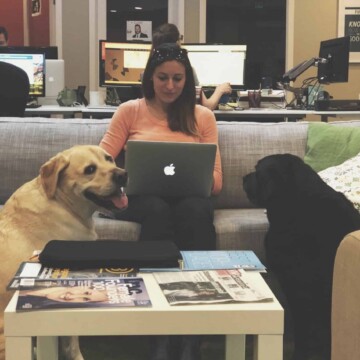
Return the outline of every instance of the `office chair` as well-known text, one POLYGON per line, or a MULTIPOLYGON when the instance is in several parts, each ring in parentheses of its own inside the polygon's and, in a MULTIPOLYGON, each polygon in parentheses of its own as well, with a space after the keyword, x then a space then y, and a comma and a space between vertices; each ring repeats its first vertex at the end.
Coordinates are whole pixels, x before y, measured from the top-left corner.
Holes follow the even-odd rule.
POLYGON ((15 65, 0 61, 0 116, 23 117, 29 94, 29 87, 30 89, 29 79, 25 71, 15 65))

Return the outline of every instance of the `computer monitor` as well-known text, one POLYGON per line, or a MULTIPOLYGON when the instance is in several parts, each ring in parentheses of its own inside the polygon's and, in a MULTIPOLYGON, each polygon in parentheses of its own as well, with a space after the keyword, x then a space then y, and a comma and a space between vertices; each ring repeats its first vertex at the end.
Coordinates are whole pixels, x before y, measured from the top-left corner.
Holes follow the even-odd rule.
POLYGON ((342 37, 323 41, 322 40, 320 44, 319 59, 325 59, 325 61, 319 61, 318 68, 318 72, 317 76, 319 83, 326 84, 344 82, 348 81, 349 64, 350 36, 342 37))
POLYGON ((45 97, 45 54, 36 54, 28 53, 30 54, 14 53, 0 53, 0 60, 5 62, 10 63, 23 69, 27 74, 29 78, 30 85, 29 98, 45 97))
POLYGON ((107 87, 116 87, 136 85, 141 86, 141 76, 146 66, 152 44, 110 42, 104 40, 100 40, 99 45, 99 85, 107 87))
POLYGON ((195 70, 200 85, 205 86, 217 86, 217 85, 228 81, 234 89, 238 88, 242 88, 244 84, 244 80, 246 53, 247 48, 246 45, 231 45, 209 44, 183 44, 182 47, 187 49, 190 62, 195 70))
POLYGON ((58 59, 58 47, 56 46, 9 46, 5 47, 0 47, 0 53, 17 53, 30 54, 41 53, 45 54, 45 58, 47 59, 51 59, 53 60, 58 59))
MULTIPOLYGON (((190 44, 183 44, 182 47, 187 49, 189 58, 198 78, 200 85, 207 86, 215 86, 221 83, 228 82, 235 88, 243 86, 244 82, 244 67, 246 56, 246 45, 190 44)), ((141 75, 145 69, 151 48, 151 44, 136 43, 128 43, 108 42, 104 40, 100 40, 99 57, 99 80, 100 86, 106 86, 111 87, 127 85, 141 85, 141 75)))

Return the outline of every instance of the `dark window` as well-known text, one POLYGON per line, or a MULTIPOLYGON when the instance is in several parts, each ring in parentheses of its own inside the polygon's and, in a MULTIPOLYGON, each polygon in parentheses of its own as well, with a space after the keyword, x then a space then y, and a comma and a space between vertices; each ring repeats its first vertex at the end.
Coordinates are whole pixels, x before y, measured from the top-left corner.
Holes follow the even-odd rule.
POLYGON ((127 21, 139 20, 146 21, 152 21, 152 31, 158 26, 168 21, 168 0, 136 0, 138 1, 130 0, 107 0, 107 41, 122 42, 126 41, 126 30, 127 21), (140 7, 143 9, 135 9, 135 7, 140 7))
POLYGON ((207 43, 239 44, 243 45, 247 45, 247 55, 245 66, 245 88, 250 89, 255 89, 259 88, 261 81, 266 87, 270 82, 273 88, 276 88, 276 82, 280 80, 285 71, 285 42, 286 20, 286 0, 207 0, 207 10, 206 39, 207 43))

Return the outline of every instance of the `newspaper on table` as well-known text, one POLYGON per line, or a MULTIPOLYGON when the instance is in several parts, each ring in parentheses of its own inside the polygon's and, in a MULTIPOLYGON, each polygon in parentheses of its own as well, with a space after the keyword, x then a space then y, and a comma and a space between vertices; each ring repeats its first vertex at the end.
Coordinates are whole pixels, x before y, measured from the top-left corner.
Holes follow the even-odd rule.
POLYGON ((243 269, 236 269, 232 270, 219 270, 197 271, 169 272, 159 272, 153 274, 170 305, 183 304, 235 302, 247 302, 272 301, 272 297, 263 293, 252 283, 251 279, 243 269))

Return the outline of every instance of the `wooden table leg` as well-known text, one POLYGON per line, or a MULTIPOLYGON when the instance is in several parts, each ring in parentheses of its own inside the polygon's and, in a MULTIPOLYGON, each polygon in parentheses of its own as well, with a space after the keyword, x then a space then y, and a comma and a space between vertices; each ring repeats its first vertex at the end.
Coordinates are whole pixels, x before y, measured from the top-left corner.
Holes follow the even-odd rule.
POLYGON ((245 342, 246 336, 244 335, 226 335, 225 354, 225 359, 228 360, 245 360, 245 342))
POLYGON ((43 337, 37 337, 37 346, 36 348, 37 360, 57 360, 58 358, 58 337, 45 337, 41 336, 43 337))
POLYGON ((34 360, 33 346, 33 342, 31 337, 6 337, 6 344, 5 348, 6 360, 34 360))
POLYGON ((254 360, 283 360, 283 335, 259 335, 255 336, 254 345, 254 360))

